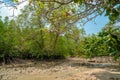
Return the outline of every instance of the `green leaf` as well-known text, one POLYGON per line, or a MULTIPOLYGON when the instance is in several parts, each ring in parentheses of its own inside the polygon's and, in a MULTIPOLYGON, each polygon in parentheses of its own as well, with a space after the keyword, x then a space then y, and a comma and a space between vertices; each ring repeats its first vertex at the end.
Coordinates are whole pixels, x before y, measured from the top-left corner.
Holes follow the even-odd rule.
POLYGON ((18 0, 12 0, 12 2, 18 2, 18 0))

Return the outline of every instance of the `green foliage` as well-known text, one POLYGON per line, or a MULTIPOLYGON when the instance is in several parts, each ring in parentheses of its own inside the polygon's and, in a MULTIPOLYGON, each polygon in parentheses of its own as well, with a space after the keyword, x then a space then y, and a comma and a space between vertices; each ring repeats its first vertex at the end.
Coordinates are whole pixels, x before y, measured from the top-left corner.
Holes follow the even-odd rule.
MULTIPOLYGON (((55 59, 64 58, 68 56, 75 56, 74 52, 75 53, 78 54, 79 52, 79 46, 76 45, 79 44, 80 38, 81 37, 83 37, 79 35, 82 34, 83 34, 84 30, 82 29, 80 29, 75 26, 70 29, 66 30, 66 32, 64 31, 64 27, 59 28, 65 32, 63 33, 59 33, 55 31, 52 32, 52 31, 53 25, 49 26, 52 27, 52 28, 43 27, 45 26, 43 24, 35 23, 28 24, 20 25, 23 24, 22 20, 26 19, 21 17, 24 17, 24 13, 23 16, 21 14, 16 21, 14 20, 9 20, 1 21, 1 35, 0 33, 1 41, 0 47, 1 55, 1 59, 7 59, 12 57, 12 58, 14 57, 26 59, 26 58, 29 59, 33 58, 34 59, 55 59), (26 26, 31 26, 31 25, 36 27, 23 27, 26 26), (19 21, 19 25, 18 23, 19 21), (42 34, 41 32, 42 30, 42 34), (6 57, 8 58, 5 58, 6 57)), ((37 21, 39 19, 35 16, 31 16, 31 19, 33 19, 37 21)))
POLYGON ((85 48, 85 53, 86 57, 90 57, 91 59, 91 57, 100 56, 108 56, 109 54, 108 46, 107 45, 105 41, 102 37, 99 37, 95 35, 93 35, 89 37, 86 37, 85 42, 86 43, 85 48))
MULTIPOLYGON (((102 1, 96 0, 74 0, 74 2, 80 4, 80 5, 83 4, 86 6, 89 5, 92 3, 96 5, 94 6, 97 6, 101 9, 98 9, 98 13, 99 11, 101 15, 101 11, 103 14, 105 10, 105 16, 108 16, 111 22, 113 23, 120 20, 120 0, 102 0, 104 1, 100 0, 102 1), (96 4, 96 2, 97 2, 97 3, 96 4), (101 7, 101 5, 102 5, 102 6, 101 7), (103 12, 103 10, 104 10, 104 11, 103 12)), ((86 7, 86 8, 87 8, 88 7, 86 7)))
POLYGON ((120 19, 120 7, 119 3, 120 1, 118 0, 109 0, 105 2, 107 3, 106 4, 108 5, 104 6, 104 8, 106 11, 106 16, 109 16, 109 19, 112 21, 117 21, 115 20, 120 19))
POLYGON ((85 44, 84 49, 84 55, 87 57, 92 58, 90 57, 101 56, 114 56, 115 61, 116 60, 119 58, 120 52, 120 40, 119 33, 120 35, 120 30, 119 26, 114 26, 110 24, 108 24, 108 25, 104 27, 102 31, 97 35, 92 35, 88 37, 89 36, 85 37, 85 38, 83 42, 84 46, 85 44))
MULTIPOLYGON (((52 5, 47 5, 48 6, 49 6, 48 12, 53 13, 55 11, 56 13, 56 11, 60 12, 62 11, 58 9, 61 9, 62 4, 63 6, 67 6, 65 8, 66 10, 70 3, 71 5, 73 2, 76 3, 76 4, 81 6, 84 7, 84 12, 80 10, 77 10, 73 9, 75 10, 74 12, 71 8, 71 12, 72 10, 74 15, 75 15, 74 18, 74 19, 76 18, 76 20, 79 21, 80 19, 84 19, 87 15, 87 17, 91 16, 91 14, 95 15, 96 12, 100 15, 104 13, 105 13, 105 16, 108 16, 111 22, 113 23, 117 21, 120 21, 120 0, 73 0, 69 2, 70 1, 63 1, 65 0, 60 1, 48 0, 49 1, 44 0, 40 1, 41 0, 26 0, 30 3, 28 4, 32 4, 33 3, 31 2, 36 3, 38 4, 34 4, 38 6, 39 4, 39 8, 44 8, 47 6, 43 4, 46 4, 44 3, 50 2, 48 3, 52 5), (77 15, 75 14, 77 13, 83 14, 81 13, 86 13, 88 12, 88 14, 86 14, 86 16, 79 19, 78 20, 76 17, 78 15, 78 14, 77 15), (57 5, 56 7, 56 3, 61 5, 61 6, 59 6, 57 5), (57 8, 54 8, 55 7, 57 8), (59 10, 56 10, 57 9, 59 10)), ((20 4, 25 1, 14 0, 10 0, 13 2, 18 2, 18 4, 14 4, 15 6, 19 5, 20 2, 20 4)), ((37 13, 38 12, 39 14, 40 9, 38 9, 37 13)), ((53 15, 57 16, 59 15, 55 14, 53 15)), ((65 12, 63 12, 64 16, 66 15, 64 14, 65 12)), ((7 0, 6 3, 8 4, 10 3, 7 3, 7 0)), ((4 1, 3 3, 5 3, 4 1)), ((70 11, 70 9, 68 10, 70 11)), ((69 11, 65 11, 67 12, 69 11)))
POLYGON ((18 2, 18 0, 10 0, 13 2, 18 2))
MULTIPOLYGON (((0 59, 4 60, 6 62, 5 58, 6 59, 8 59, 13 56, 17 56, 15 55, 16 51, 15 48, 14 48, 16 40, 15 39, 15 32, 14 34, 15 30, 13 28, 8 26, 8 24, 6 24, 6 19, 4 23, 1 19, 0 26, 0 39, 1 37, 0 42, 0 59)), ((9 22, 8 21, 10 20, 7 19, 7 23, 11 23, 9 22)))
POLYGON ((118 58, 120 54, 119 51, 120 53, 120 36, 119 38, 120 31, 120 27, 118 26, 114 26, 112 25, 111 27, 111 24, 109 24, 104 28, 103 28, 102 32, 99 33, 99 36, 104 37, 108 47, 109 47, 109 51, 110 55, 114 56, 115 60, 118 59, 118 58))
MULTIPOLYGON (((34 3, 34 4, 30 6, 26 6, 21 12, 22 14, 18 15, 15 20, 11 20, 7 17, 2 21, 0 18, 0 60, 2 60, 6 62, 11 59, 14 58, 33 59, 54 59, 65 58, 69 56, 89 57, 89 58, 97 56, 110 56, 108 55, 114 56, 116 60, 120 54, 120 35, 119 37, 120 32, 120 28, 112 25, 111 24, 106 26, 99 34, 95 35, 96 34, 90 35, 85 35, 85 33, 84 29, 82 29, 73 24, 68 23, 77 19, 72 17, 76 15, 68 14, 68 13, 71 9, 75 10, 77 9, 71 8, 71 5, 67 6, 65 5, 57 9, 55 8, 53 11, 53 7, 56 6, 58 7, 58 5, 52 3, 45 4, 41 2, 38 3, 34 3), (50 10, 52 11, 47 11, 50 10)), ((80 1, 79 5, 80 4, 84 1, 83 0, 76 0, 76 4, 79 1, 80 1)))

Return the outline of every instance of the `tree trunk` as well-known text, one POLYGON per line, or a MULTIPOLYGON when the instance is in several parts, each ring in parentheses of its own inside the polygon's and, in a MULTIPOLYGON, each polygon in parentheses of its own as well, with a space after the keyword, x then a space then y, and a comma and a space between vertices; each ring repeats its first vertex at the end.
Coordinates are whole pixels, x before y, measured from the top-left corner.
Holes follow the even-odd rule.
POLYGON ((38 15, 38 17, 39 21, 38 19, 39 23, 40 33, 40 47, 42 51, 44 47, 44 37, 43 39, 44 35, 42 28, 44 28, 44 26, 43 26, 41 21, 39 17, 38 15))
POLYGON ((53 45, 53 49, 57 48, 56 47, 59 36, 59 33, 57 31, 56 33, 53 45))

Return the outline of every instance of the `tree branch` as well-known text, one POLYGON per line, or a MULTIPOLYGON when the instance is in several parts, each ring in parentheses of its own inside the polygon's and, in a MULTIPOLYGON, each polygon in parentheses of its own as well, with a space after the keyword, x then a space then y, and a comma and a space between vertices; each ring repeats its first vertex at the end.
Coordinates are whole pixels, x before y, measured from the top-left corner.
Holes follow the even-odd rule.
POLYGON ((37 0, 35 1, 46 2, 53 2, 63 5, 69 4, 70 3, 75 1, 73 0, 71 0, 63 2, 61 1, 62 2, 55 0, 37 0))

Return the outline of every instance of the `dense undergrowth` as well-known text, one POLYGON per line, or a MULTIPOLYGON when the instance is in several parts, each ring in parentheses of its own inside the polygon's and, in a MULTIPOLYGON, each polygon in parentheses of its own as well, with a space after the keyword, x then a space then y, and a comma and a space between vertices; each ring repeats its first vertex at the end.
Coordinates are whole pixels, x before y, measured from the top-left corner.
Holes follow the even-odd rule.
POLYGON ((0 61, 4 61, 6 63, 13 59, 13 58, 32 59, 36 59, 40 60, 47 59, 60 59, 65 58, 69 56, 74 56, 85 57, 92 58, 90 57, 101 56, 107 56, 111 55, 115 57, 115 58, 119 57, 120 44, 120 40, 118 36, 117 38, 117 35, 114 35, 115 34, 119 34, 120 33, 120 29, 119 31, 118 27, 113 27, 110 25, 109 25, 102 30, 99 34, 95 35, 95 34, 88 36, 83 33, 84 32, 83 29, 79 29, 78 27, 74 27, 69 31, 65 32, 67 33, 63 35, 59 35, 59 36, 57 39, 55 32, 49 32, 51 31, 47 28, 43 28, 42 30, 39 28, 22 28, 22 29, 14 25, 17 25, 15 21, 13 20, 7 20, 6 22, 1 20, 0 23, 0 61), (113 35, 112 33, 106 30, 114 30, 114 33, 113 35), (43 35, 41 36, 41 30, 43 35), (79 35, 83 34, 82 35, 82 36, 79 35))
MULTIPOLYGON (((0 19, 0 61, 3 62, 7 63, 15 58, 30 59, 36 59, 40 60, 47 59, 61 59, 70 56, 75 57, 73 56, 81 57, 85 57, 89 58, 97 56, 114 56, 116 60, 119 57, 120 53, 120 26, 117 26, 109 24, 104 27, 102 31, 97 34, 87 35, 85 33, 84 29, 82 28, 77 27, 76 25, 72 25, 66 26, 66 23, 63 23, 56 25, 58 20, 58 24, 59 23, 59 19, 55 21, 57 22, 56 23, 51 19, 51 20, 47 22, 43 20, 44 17, 40 16, 44 14, 38 9, 44 10, 43 8, 33 9, 32 8, 34 7, 26 7, 25 10, 22 10, 22 14, 21 14, 17 17, 15 19, 9 20, 8 16, 7 18, 6 16, 4 20, 0 19)), ((55 18, 58 17, 54 14, 51 18, 55 18)), ((64 16, 62 19, 62 15, 60 20, 64 20, 64 16)), ((60 12, 56 12, 56 14, 60 14, 60 12)), ((63 12, 61 11, 61 15, 62 14, 64 11, 63 12)), ((41 6, 36 6, 39 7, 43 7, 41 6)), ((63 10, 64 9, 61 9, 59 10, 63 10)))

